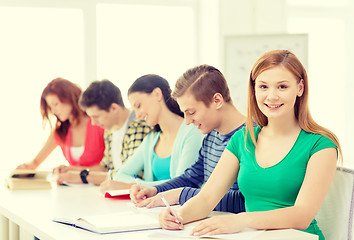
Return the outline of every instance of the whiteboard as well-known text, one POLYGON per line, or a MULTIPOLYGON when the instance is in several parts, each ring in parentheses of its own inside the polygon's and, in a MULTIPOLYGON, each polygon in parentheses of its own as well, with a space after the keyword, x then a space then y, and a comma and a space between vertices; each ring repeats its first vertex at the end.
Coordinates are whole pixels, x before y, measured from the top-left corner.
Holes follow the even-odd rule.
POLYGON ((271 50, 280 49, 286 49, 291 51, 297 56, 307 70, 308 60, 308 34, 270 34, 268 35, 249 35, 227 36, 224 37, 224 73, 228 83, 233 101, 236 107, 244 114, 246 114, 247 96, 249 75, 254 62, 264 53, 271 50))

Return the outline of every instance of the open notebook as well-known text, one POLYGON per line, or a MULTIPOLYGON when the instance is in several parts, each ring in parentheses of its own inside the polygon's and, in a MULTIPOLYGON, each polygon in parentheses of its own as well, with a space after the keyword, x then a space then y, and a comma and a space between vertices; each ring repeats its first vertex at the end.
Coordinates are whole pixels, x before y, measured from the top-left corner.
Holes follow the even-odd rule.
POLYGON ((74 217, 66 218, 68 217, 58 217, 53 219, 54 222, 65 224, 75 227, 102 234, 135 231, 146 230, 159 229, 160 227, 158 222, 158 218, 156 213, 138 213, 131 211, 125 211, 127 212, 122 212, 106 214, 90 216, 74 217))

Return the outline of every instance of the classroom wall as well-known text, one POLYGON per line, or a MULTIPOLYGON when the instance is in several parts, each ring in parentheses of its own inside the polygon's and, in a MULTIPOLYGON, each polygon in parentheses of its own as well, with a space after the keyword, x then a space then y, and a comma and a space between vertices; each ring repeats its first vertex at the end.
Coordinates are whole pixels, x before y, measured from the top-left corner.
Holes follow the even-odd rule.
MULTIPOLYGON (((317 101, 314 114, 319 122, 338 133, 344 147, 345 165, 354 168, 354 151, 352 151, 352 138, 354 130, 351 126, 354 121, 354 111, 352 111, 354 86, 351 67, 354 63, 354 46, 350 43, 354 42, 354 0, 345 0, 341 1, 342 6, 334 8, 314 7, 309 6, 306 12, 303 7, 289 6, 289 2, 298 2, 293 0, 195 0, 99 0, 69 0, 65 1, 53 0, 49 1, 35 0, 30 1, 18 0, 0 0, 0 6, 40 8, 44 17, 34 16, 26 20, 16 17, 10 20, 4 18, 0 27, 21 29, 20 24, 40 25, 42 20, 48 18, 58 19, 54 26, 45 30, 47 38, 43 39, 36 39, 36 32, 30 32, 26 35, 15 37, 13 42, 9 36, 4 36, 0 41, 2 48, 8 52, 10 57, 0 57, 2 70, 10 73, 10 78, 0 80, 5 84, 2 102, 7 102, 9 89, 14 89, 18 86, 25 86, 14 95, 15 99, 26 99, 13 107, 7 103, 3 111, 16 115, 12 119, 3 117, 0 121, 0 131, 7 130, 10 124, 14 124, 19 127, 18 134, 23 134, 22 138, 18 138, 16 133, 3 137, 1 151, 7 153, 6 157, 0 160, 5 163, 29 161, 22 156, 34 155, 38 149, 46 141, 47 133, 42 131, 38 107, 38 96, 49 79, 62 75, 62 71, 57 67, 67 65, 67 69, 75 68, 80 71, 63 76, 75 80, 85 88, 93 79, 104 77, 105 69, 101 71, 96 69, 97 60, 101 57, 97 56, 95 34, 97 34, 93 17, 96 13, 93 7, 96 2, 103 2, 111 4, 136 5, 140 4, 171 6, 192 5, 195 16, 195 33, 181 33, 184 39, 194 37, 195 45, 190 48, 195 55, 184 61, 183 70, 179 69, 173 72, 157 63, 153 64, 163 69, 162 75, 175 81, 180 73, 188 66, 206 63, 217 67, 224 72, 225 68, 223 40, 225 36, 276 33, 289 33, 288 16, 296 18, 301 14, 307 17, 319 17, 319 22, 323 23, 321 18, 345 18, 346 34, 340 47, 346 50, 345 56, 341 59, 337 58, 331 59, 332 54, 338 50, 328 42, 328 46, 332 47, 330 52, 325 48, 322 54, 329 54, 329 61, 323 61, 321 54, 310 56, 328 64, 325 70, 331 70, 331 78, 316 77, 310 79, 315 86, 311 90, 319 91, 319 95, 314 95, 317 101), (70 42, 74 49, 76 58, 68 58, 63 61, 53 61, 53 55, 71 55, 66 48, 60 49, 58 43, 54 48, 50 44, 53 39, 60 39, 64 42, 70 42), (80 30, 66 36, 65 29, 67 24, 80 26, 85 19, 89 19, 80 30), (11 156, 17 149, 14 143, 9 147, 5 147, 8 142, 15 143, 24 142, 20 156, 11 156), (66 18, 60 18, 61 13, 79 15, 76 22, 67 23, 66 18), (31 123, 31 128, 21 126, 22 121, 26 121, 35 114, 38 127, 31 123), (340 62, 344 67, 338 70, 330 69, 331 61, 340 62), (317 100, 322 92, 328 94, 320 109, 316 106, 322 103, 317 100), (35 145, 27 146, 26 142, 31 142, 34 135, 42 139, 35 145), (30 83, 30 77, 41 79, 39 83, 30 83), (331 95, 332 88, 338 92, 343 90, 343 94, 331 95), (31 89, 33 99, 29 99, 26 89, 31 89), (36 62, 38 67, 28 67, 30 63, 36 62), (43 67, 46 62, 50 63, 53 68, 43 67), (48 46, 43 45, 41 41, 48 42, 48 46), (337 120, 334 116, 339 112, 344 112, 339 114, 337 120), (318 11, 317 15, 313 15, 313 11, 318 11), (55 31, 61 32, 56 37, 55 31), (76 14, 82 10, 82 15, 76 14)), ((135 74, 141 74, 137 70, 147 71, 138 64, 134 68, 135 74)), ((111 67, 112 71, 116 72, 116 67, 111 67)), ((322 23, 321 28, 329 27, 322 23)), ((166 64, 173 66, 167 59, 166 64)), ((306 5, 308 1, 299 1, 306 5)), ((324 77, 329 74, 324 71, 324 77)))
POLYGON ((224 37, 230 35, 252 34, 273 33, 286 33, 286 0, 269 0, 265 1, 261 0, 251 0, 247 1, 239 0, 204 0, 199 2, 200 35, 199 62, 202 63, 208 63, 217 67, 223 70, 223 49, 224 51, 223 41, 224 37))

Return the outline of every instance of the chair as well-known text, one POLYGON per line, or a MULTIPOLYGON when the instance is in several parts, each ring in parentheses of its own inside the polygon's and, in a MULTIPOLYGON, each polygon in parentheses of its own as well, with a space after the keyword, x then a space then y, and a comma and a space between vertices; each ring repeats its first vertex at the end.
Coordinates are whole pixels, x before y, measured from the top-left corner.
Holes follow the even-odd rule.
POLYGON ((353 230, 354 197, 354 170, 343 168, 337 168, 334 179, 332 183, 331 187, 316 217, 318 224, 324 235, 326 240, 352 240, 353 230))

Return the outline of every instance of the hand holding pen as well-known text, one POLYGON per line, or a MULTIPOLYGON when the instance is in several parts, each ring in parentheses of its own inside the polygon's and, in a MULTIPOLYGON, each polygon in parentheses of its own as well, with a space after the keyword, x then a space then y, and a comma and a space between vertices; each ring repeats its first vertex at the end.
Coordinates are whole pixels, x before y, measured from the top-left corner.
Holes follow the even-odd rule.
POLYGON ((140 201, 146 199, 145 195, 142 199, 138 200, 136 196, 137 194, 143 190, 143 189, 140 183, 138 182, 137 177, 134 173, 135 182, 136 184, 131 186, 130 191, 130 197, 133 203, 135 203, 135 204, 140 201))
POLYGON ((165 229, 183 229, 183 226, 181 217, 177 216, 177 215, 166 200, 162 195, 159 195, 162 201, 163 201, 167 208, 167 210, 170 214, 167 214, 169 215, 171 216, 166 216, 166 211, 161 213, 160 214, 159 218, 161 227, 165 229), (174 219, 170 218, 173 217, 170 215, 171 213, 173 215, 174 219))
POLYGON ((138 186, 140 191, 142 190, 141 184, 139 183, 137 179, 137 175, 135 173, 134 175, 135 182, 138 186))

